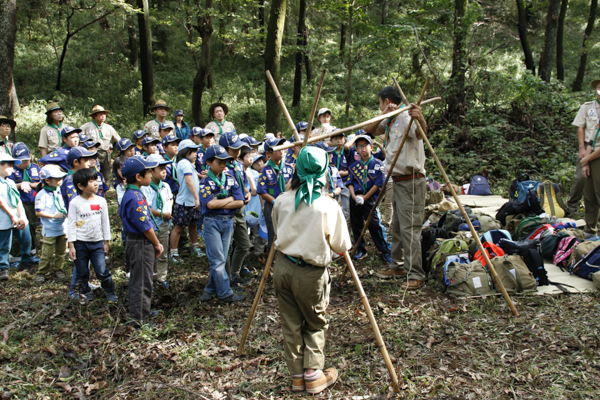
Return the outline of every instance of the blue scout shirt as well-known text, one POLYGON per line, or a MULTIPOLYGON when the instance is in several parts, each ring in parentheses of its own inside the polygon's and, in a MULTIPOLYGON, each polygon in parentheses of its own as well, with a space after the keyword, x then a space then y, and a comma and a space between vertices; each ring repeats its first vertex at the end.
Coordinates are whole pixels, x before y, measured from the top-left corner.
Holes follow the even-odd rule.
MULTIPOLYGON (((48 218, 40 218, 42 225, 42 235, 45 237, 54 237, 61 236, 67 233, 67 219, 66 216, 60 219, 48 218)), ((37 195, 35 201, 35 210, 41 212, 47 212, 53 215, 57 213, 58 211, 55 205, 54 198, 54 192, 48 190, 44 187, 37 195)), ((65 210, 63 201, 62 200, 62 196, 59 196, 59 204, 65 210)))
POLYGON ((173 163, 165 165, 166 173, 166 177, 163 181, 168 184, 173 194, 177 194, 179 191, 179 183, 176 177, 175 171, 176 167, 176 157, 172 160, 164 153, 163 158, 169 161, 173 161, 173 163), (175 170, 174 168, 175 165, 175 170))
MULTIPOLYGON (((277 198, 281 192, 279 184, 279 174, 268 164, 263 167, 259 179, 259 184, 257 187, 257 194, 268 194, 275 198, 277 198)), ((294 168, 289 165, 284 163, 281 172, 283 176, 286 183, 292 178, 294 172, 294 168)))
POLYGON ((199 173, 203 173, 201 172, 209 169, 209 167, 206 163, 206 159, 205 155, 206 151, 201 145, 197 153, 197 158, 195 164, 196 171, 199 173))
MULTIPOLYGON (((349 162, 348 161, 348 152, 345 152, 342 147, 341 154, 338 154, 336 149, 332 153, 332 161, 330 164, 331 166, 335 166, 338 171, 348 171, 349 162)), ((349 178, 349 175, 341 178, 345 184, 349 178)))
MULTIPOLYGON (((199 189, 201 206, 202 206, 202 213, 205 217, 208 215, 234 215, 239 209, 208 209, 207 204, 217 196, 222 191, 213 180, 207 175, 201 180, 199 189)), ((244 196, 242 191, 234 176, 229 172, 223 172, 226 177, 224 187, 227 192, 227 196, 224 197, 234 196, 234 200, 244 200, 244 196)))
MULTIPOLYGON (((364 167, 361 161, 353 163, 350 167, 350 178, 348 182, 348 186, 353 185, 356 194, 365 194, 375 185, 380 188, 383 186, 385 179, 384 166, 382 162, 372 156, 368 163, 364 167), (366 186, 365 183, 365 171, 366 173, 366 186)), ((375 199, 379 192, 377 189, 373 197, 375 199)))
POLYGON ((70 209, 69 208, 70 201, 74 198, 78 196, 78 193, 73 183, 73 179, 72 170, 69 170, 70 174, 65 177, 61 186, 60 185, 60 190, 62 195, 66 210, 70 209))
MULTIPOLYGON (((40 169, 37 165, 32 163, 28 168, 24 170, 19 168, 16 165, 12 174, 8 178, 12 180, 17 184, 22 183, 24 176, 24 171, 27 171, 32 183, 39 183, 40 179, 39 174, 40 169)), ((19 190, 21 199, 24 204, 34 204, 35 200, 36 192, 32 189, 30 192, 26 193, 22 190, 19 190)))
POLYGON ((247 175, 245 171, 243 163, 237 160, 234 160, 234 166, 235 172, 231 167, 231 161, 227 161, 227 166, 224 171, 228 173, 235 178, 239 186, 243 187, 242 192, 243 196, 245 196, 247 192, 246 188, 250 185, 247 175), (241 178, 241 183, 240 181, 241 178))
POLYGON ((96 193, 98 196, 105 197, 105 193, 109 190, 109 186, 106 183, 101 172, 100 172, 96 170, 98 183, 98 192, 96 193))
MULTIPOLYGON (((357 152, 355 147, 353 147, 348 150, 347 155, 347 159, 348 165, 351 165, 356 162, 360 160, 361 158, 360 154, 357 152)), ((377 147, 373 146, 372 155, 375 159, 377 159, 381 161, 385 161, 385 158, 382 151, 377 147)))
POLYGON ((288 164, 294 168, 295 168, 296 162, 296 157, 294 154, 292 149, 290 147, 287 152, 285 158, 285 163, 288 164))
POLYGON ((143 150, 140 146, 139 148, 136 144, 136 146, 134 146, 134 155, 142 155, 143 151, 143 150))
POLYGON ((336 167, 329 164, 327 172, 327 177, 329 185, 329 192, 332 193, 336 190, 335 189, 343 185, 343 182, 341 177, 336 167))
POLYGON ((132 185, 128 185, 125 193, 122 199, 119 209, 119 215, 122 221, 123 232, 130 232, 141 236, 150 229, 157 230, 156 225, 150 211, 149 206, 142 192, 136 187, 132 185), (135 189, 129 189, 133 186, 135 189))

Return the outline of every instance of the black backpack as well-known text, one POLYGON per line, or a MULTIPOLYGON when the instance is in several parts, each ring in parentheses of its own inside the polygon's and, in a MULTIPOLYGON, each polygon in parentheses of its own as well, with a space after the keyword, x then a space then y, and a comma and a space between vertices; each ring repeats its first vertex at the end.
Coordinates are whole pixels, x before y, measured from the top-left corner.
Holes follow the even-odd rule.
POLYGON ((549 285, 548 277, 544 265, 544 261, 538 250, 539 240, 521 241, 516 242, 501 238, 499 246, 508 254, 521 256, 530 271, 534 276, 539 286, 549 285))
POLYGON ((553 260, 554 254, 556 253, 560 240, 565 237, 570 236, 562 231, 557 233, 543 238, 540 244, 540 252, 543 258, 547 260, 553 260))
POLYGON ((444 228, 439 228, 431 227, 427 230, 423 230, 421 240, 422 263, 424 271, 427 276, 431 269, 431 261, 429 251, 435 243, 437 238, 448 239, 448 234, 444 228))

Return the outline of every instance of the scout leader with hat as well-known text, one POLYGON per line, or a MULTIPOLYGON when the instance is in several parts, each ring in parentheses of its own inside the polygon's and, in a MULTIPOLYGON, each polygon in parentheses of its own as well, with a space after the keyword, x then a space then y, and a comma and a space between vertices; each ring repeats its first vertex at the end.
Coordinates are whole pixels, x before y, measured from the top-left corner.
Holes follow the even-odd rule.
POLYGON ((174 126, 172 122, 167 120, 166 119, 167 112, 171 109, 164 100, 160 99, 149 109, 155 114, 155 118, 152 120, 147 122, 144 127, 144 131, 149 135, 156 139, 160 140, 160 136, 159 132, 161 124, 165 123, 170 126, 174 130, 174 126))
POLYGON ((232 133, 236 133, 235 126, 230 122, 225 119, 228 112, 228 107, 223 103, 218 102, 212 104, 209 108, 209 119, 213 120, 206 125, 204 129, 210 129, 214 133, 215 137, 215 142, 218 143, 221 136, 225 133, 231 132, 232 133))
POLYGON ((81 126, 80 128, 85 135, 89 138, 100 142, 100 146, 98 150, 98 159, 101 167, 100 171, 107 181, 111 179, 111 163, 110 154, 112 151, 112 142, 118 142, 121 138, 113 127, 105 122, 106 119, 110 112, 99 105, 95 105, 92 109, 89 115, 93 120, 81 126))
POLYGON ((305 147, 300 151, 290 189, 277 198, 273 207, 272 218, 276 236, 275 249, 280 252, 275 261, 273 280, 277 297, 284 341, 284 355, 292 381, 292 390, 317 394, 336 383, 338 374, 335 368, 325 369, 325 345, 328 321, 325 315, 329 300, 331 278, 329 268, 332 252, 343 253, 350 249, 351 242, 343 212, 335 200, 331 199, 325 191, 328 157, 326 152, 316 147, 305 147))
POLYGON ((56 102, 49 102, 46 106, 46 119, 47 125, 41 128, 38 146, 41 148, 41 155, 44 156, 60 147, 62 142, 60 138, 60 133, 63 128, 63 121, 64 117, 63 114, 64 108, 60 107, 56 102))
POLYGON ((15 121, 4 116, 0 115, 0 152, 4 152, 7 154, 11 154, 12 143, 10 143, 8 139, 12 129, 16 128, 16 123, 15 121))

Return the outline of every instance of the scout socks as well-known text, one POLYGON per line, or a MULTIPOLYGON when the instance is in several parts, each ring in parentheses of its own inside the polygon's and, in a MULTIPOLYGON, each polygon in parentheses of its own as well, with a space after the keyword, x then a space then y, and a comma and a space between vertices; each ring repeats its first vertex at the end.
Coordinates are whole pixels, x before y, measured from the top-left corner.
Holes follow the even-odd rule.
POLYGON ((320 378, 322 373, 322 370, 319 369, 317 370, 311 374, 304 373, 304 379, 307 381, 314 381, 320 378))
POLYGON ((296 375, 291 375, 292 379, 292 391, 305 391, 304 374, 298 374, 296 375))

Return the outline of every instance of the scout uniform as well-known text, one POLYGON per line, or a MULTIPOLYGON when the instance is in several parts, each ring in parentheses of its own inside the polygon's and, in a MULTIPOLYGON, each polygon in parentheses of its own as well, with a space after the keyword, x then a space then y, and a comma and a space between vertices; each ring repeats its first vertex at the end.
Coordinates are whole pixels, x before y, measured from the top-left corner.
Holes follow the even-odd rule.
POLYGON ((214 115, 214 111, 215 107, 220 106, 223 110, 226 116, 228 113, 228 108, 225 104, 221 103, 213 103, 209 108, 209 119, 214 120, 210 122, 203 129, 210 129, 215 136, 215 142, 219 143, 220 137, 225 133, 236 133, 235 126, 230 122, 225 119, 220 123, 215 119, 214 115))
MULTIPOLYGON (((350 177, 348 181, 348 186, 352 186, 356 195, 366 194, 375 186, 382 187, 385 181, 384 164, 372 156, 366 163, 361 160, 350 165, 350 177)), ((364 222, 368 217, 372 208, 373 208, 380 190, 378 189, 372 196, 365 200, 363 205, 357 204, 355 200, 350 197, 350 219, 354 240, 357 241, 364 226, 364 222)), ((373 216, 369 225, 369 231, 376 247, 382 254, 386 262, 391 263, 390 252, 390 246, 387 240, 385 230, 380 221, 379 212, 376 211, 373 216)), ((364 240, 360 240, 362 241, 356 245, 358 249, 353 258, 360 259, 367 255, 364 240)), ((370 136, 361 136, 359 140, 367 140, 371 145, 372 143, 370 136)))
POLYGON ((273 280, 278 303, 284 341, 284 357, 293 382, 292 390, 297 391, 307 390, 311 394, 317 393, 334 384, 337 378, 337 371, 333 368, 323 371, 325 363, 325 345, 328 322, 325 312, 329 302, 330 285, 331 279, 329 269, 332 252, 343 253, 350 249, 351 243, 346 223, 341 209, 334 200, 326 196, 321 196, 321 188, 326 185, 327 154, 321 149, 314 147, 304 147, 299 154, 296 169, 301 186, 284 193, 278 197, 273 208, 273 224, 276 235, 275 249, 280 252, 275 261, 273 271, 273 280), (305 369, 316 369, 315 374, 307 375, 305 369))
MULTIPOLYGON (((296 161, 297 157, 294 153, 293 150, 295 148, 291 147, 293 148, 288 149, 284 158, 285 163, 294 167, 295 168, 296 161)), ((290 138, 289 142, 292 143, 296 142, 295 136, 296 135, 292 135, 290 138)), ((300 141, 304 141, 304 135, 301 134, 299 135, 300 141)))
MULTIPOLYGON (((133 143, 135 144, 138 139, 142 138, 148 134, 142 130, 135 130, 133 136, 133 143)), ((142 147, 141 147, 136 144, 135 147, 135 151, 134 155, 142 155, 143 151, 142 147)))
MULTIPOLYGON (((156 118, 147 122, 144 127, 144 132, 149 135, 156 139, 161 140, 159 133, 161 122, 156 118)), ((158 99, 154 106, 150 107, 151 111, 159 107, 163 107, 169 110, 171 109, 164 100, 158 99)), ((173 123, 165 118, 164 123, 170 126, 174 129, 173 123)))
MULTIPOLYGON (((69 203, 73 198, 78 196, 78 193, 73 183, 73 174, 76 172, 69 168, 67 169, 67 175, 64 179, 60 189, 63 200, 67 211, 69 208, 69 203)), ((79 146, 72 149, 69 153, 66 160, 71 167, 74 160, 79 160, 85 157, 91 157, 96 154, 96 152, 87 150, 79 146)), ((99 189, 100 191, 100 184, 99 189)))
MULTIPOLYGON (((177 194, 179 190, 179 185, 178 180, 176 174, 176 156, 172 159, 165 153, 163 153, 162 156, 164 160, 171 161, 160 165, 165 165, 166 173, 166 177, 164 182, 168 184, 173 194, 177 194)), ((161 143, 163 147, 170 143, 176 142, 177 143, 181 142, 181 139, 171 134, 164 137, 161 143)))
MULTIPOLYGON (((126 237, 126 255, 130 265, 129 292, 130 316, 133 320, 144 322, 150 317, 150 311, 152 287, 153 267, 155 256, 155 250, 151 241, 143 233, 151 229, 156 231, 157 227, 144 194, 137 186, 128 184, 119 209, 119 214, 126 237)), ((156 167, 159 163, 146 160, 139 156, 135 156, 126 160, 122 168, 122 174, 127 178, 134 176, 144 170, 156 167)))
MULTIPOLYGON (((110 153, 112 145, 112 142, 116 142, 121 139, 121 138, 113 127, 105 122, 99 127, 94 120, 84 124, 80 128, 85 135, 94 140, 100 142, 100 147, 98 150, 98 157, 101 167, 100 171, 103 176, 110 176, 111 170, 111 164, 110 153)), ((106 113, 107 115, 111 112, 99 105, 95 105, 92 110, 89 116, 93 118, 94 114, 102 112, 106 113)))
MULTIPOLYGON (((38 147, 42 148, 46 148, 49 153, 55 150, 60 147, 62 142, 60 132, 63 128, 63 124, 62 122, 57 126, 52 124, 48 124, 41 129, 39 138, 38 147)), ((52 112, 56 110, 65 110, 56 103, 52 102, 46 105, 46 115, 48 115, 52 112)))
MULTIPOLYGON (((9 140, 8 136, 7 136, 2 139, 0 136, 0 152, 3 152, 9 155, 13 154, 12 153, 12 144, 9 140)), ((16 126, 16 122, 13 120, 6 117, 2 115, 0 115, 0 124, 4 123, 8 123, 11 127, 12 130, 14 130, 16 126)))
MULTIPOLYGON (((148 135, 142 141, 142 146, 146 146, 147 144, 151 144, 156 143, 157 145, 157 151, 160 144, 160 140, 148 135)), ((141 156, 146 157, 150 155, 145 151, 147 150, 143 150, 141 156)))

